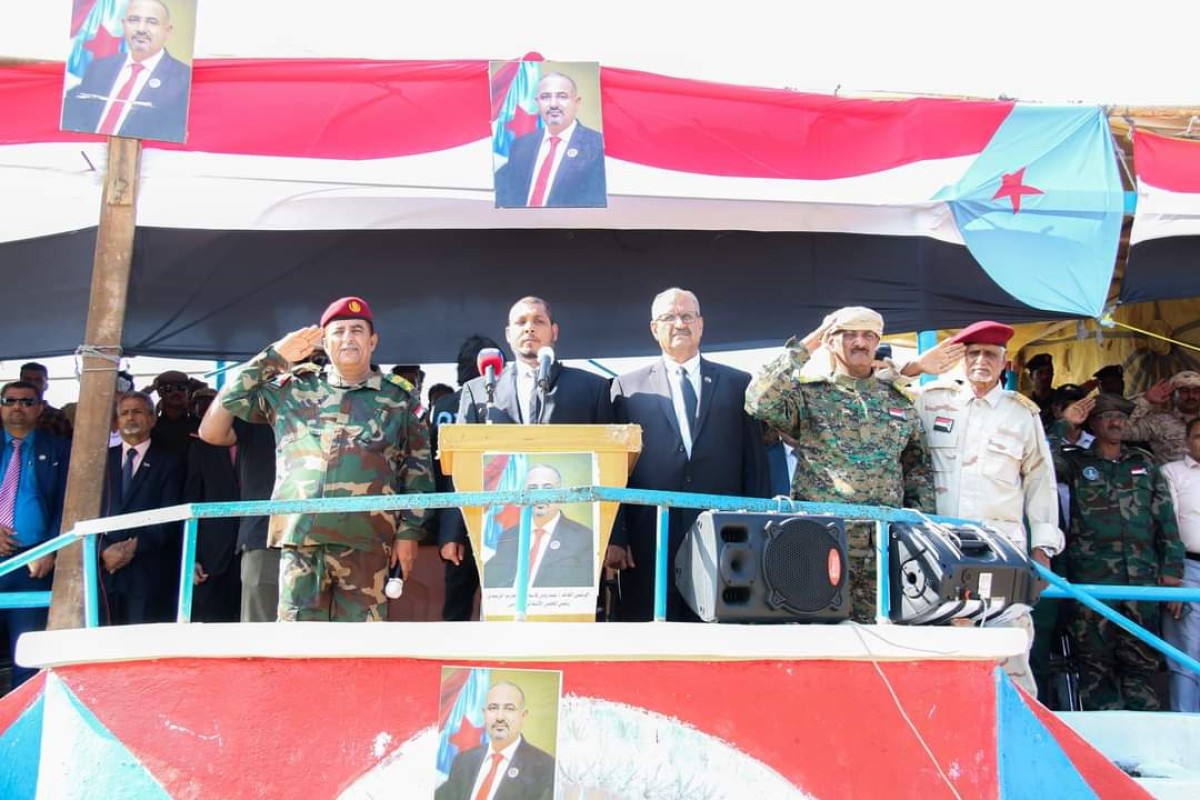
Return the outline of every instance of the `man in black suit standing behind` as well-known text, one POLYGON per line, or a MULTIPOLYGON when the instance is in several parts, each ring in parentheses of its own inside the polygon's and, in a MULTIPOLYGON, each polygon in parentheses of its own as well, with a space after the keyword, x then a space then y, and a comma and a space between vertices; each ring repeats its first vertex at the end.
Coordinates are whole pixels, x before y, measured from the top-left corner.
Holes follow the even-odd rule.
MULTIPOLYGON (((697 297, 689 291, 673 287, 659 294, 652 303, 650 330, 660 346, 663 356, 645 367, 614 378, 612 396, 616 422, 641 425, 644 445, 628 484, 632 488, 755 497, 769 497, 769 479, 761 426, 744 412, 744 396, 750 377, 747 373, 703 359, 699 351, 704 322, 697 297)), ((650 506, 630 505, 621 507, 607 553, 606 566, 621 570, 621 619, 627 621, 652 620, 655 564, 656 509, 650 506)), ((668 552, 672 559, 700 510, 672 508, 670 512, 668 552)), ((672 570, 668 567, 667 620, 697 621, 674 585, 672 570)))
POLYGON ((460 753, 452 763, 448 779, 435 791, 435 800, 552 800, 556 765, 554 757, 526 741, 521 734, 529 713, 523 692, 516 684, 504 681, 494 684, 487 693, 484 709, 484 721, 489 743, 460 753))
POLYGON ((191 75, 190 68, 163 49, 173 30, 169 8, 160 0, 130 0, 122 21, 127 53, 100 59, 89 65, 79 85, 68 91, 63 104, 62 128, 74 131, 179 142, 185 139, 191 75))
MULTIPOLYGON (((111 624, 133 624, 172 621, 175 598, 170 596, 172 570, 177 576, 180 565, 168 555, 179 550, 172 546, 180 533, 179 523, 162 523, 104 534, 100 540, 100 565, 111 624)), ((182 468, 167 449, 150 441, 151 431, 155 423, 154 404, 149 396, 140 392, 129 392, 121 397, 117 405, 118 428, 122 443, 109 449, 102 517, 156 509, 181 503, 182 494, 182 468)))
MULTIPOLYGON (((530 547, 530 586, 538 588, 557 587, 591 587, 595 576, 595 543, 592 529, 563 515, 558 504, 546 503, 533 506, 532 535, 530 547)), ((495 554, 485 565, 484 584, 488 589, 513 587, 517 571, 519 526, 503 530, 498 540, 495 554)), ((530 490, 561 488, 562 477, 555 468, 546 464, 533 464, 527 471, 526 488, 530 490)))
POLYGON ((495 174, 496 205, 501 208, 542 207, 605 207, 607 203, 603 135, 583 125, 576 118, 581 101, 575 81, 565 74, 555 72, 543 76, 539 82, 536 96, 542 128, 514 139, 510 148, 508 160, 495 174))

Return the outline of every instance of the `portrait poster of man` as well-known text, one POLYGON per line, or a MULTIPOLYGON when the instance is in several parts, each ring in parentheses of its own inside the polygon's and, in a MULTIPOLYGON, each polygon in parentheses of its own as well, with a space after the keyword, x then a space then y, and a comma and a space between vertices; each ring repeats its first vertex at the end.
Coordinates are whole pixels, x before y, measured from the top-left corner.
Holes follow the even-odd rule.
MULTIPOLYGON (((598 519, 598 505, 586 502, 569 504, 535 504, 530 535, 530 577, 527 612, 531 614, 594 614, 598 569, 596 560, 598 519)), ((493 454, 484 454, 484 490, 491 491, 558 488, 593 485, 597 469, 592 453, 515 453, 493 454)), ((520 508, 514 505, 488 507, 484 517, 481 552, 483 561, 483 616, 515 614, 517 566, 519 554, 520 508)))
POLYGON ((497 208, 606 208, 607 197, 598 64, 585 62, 511 61, 490 63, 492 109, 493 165, 497 208))
POLYGON ((62 130, 182 143, 186 140, 192 69, 197 0, 74 0, 65 73, 61 123, 62 130))
POLYGON ((439 725, 434 800, 474 800, 479 797, 494 800, 552 800, 554 792, 562 672, 546 670, 495 669, 450 666, 442 667, 438 711, 439 725))

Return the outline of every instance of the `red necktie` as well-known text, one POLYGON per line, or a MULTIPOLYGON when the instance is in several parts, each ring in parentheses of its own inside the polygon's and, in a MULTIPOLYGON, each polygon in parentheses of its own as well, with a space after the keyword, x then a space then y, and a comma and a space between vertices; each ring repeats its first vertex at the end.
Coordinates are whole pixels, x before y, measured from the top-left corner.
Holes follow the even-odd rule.
POLYGON ((117 123, 120 118, 135 85, 139 74, 144 69, 143 65, 137 62, 132 62, 130 66, 130 76, 122 87, 117 95, 113 100, 108 111, 96 132, 106 135, 115 135, 117 123))
POLYGON ((550 149, 539 170, 536 179, 533 192, 528 207, 544 207, 550 175, 558 145, 561 140, 557 135, 550 138, 550 149))
POLYGON ((503 758, 503 753, 491 753, 492 764, 479 790, 475 796, 475 800, 487 800, 499 766, 503 758))
POLYGON ((536 528, 534 531, 534 537, 530 549, 530 575, 532 576, 536 566, 539 553, 539 545, 546 532, 545 528, 536 528))

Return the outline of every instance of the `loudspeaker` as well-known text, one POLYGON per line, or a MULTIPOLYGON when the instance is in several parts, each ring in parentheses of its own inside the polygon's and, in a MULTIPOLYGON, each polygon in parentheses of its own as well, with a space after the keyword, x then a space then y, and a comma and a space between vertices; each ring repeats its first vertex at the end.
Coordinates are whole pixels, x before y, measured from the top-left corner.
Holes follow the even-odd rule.
POLYGON ((951 526, 928 521, 920 524, 897 523, 891 525, 889 541, 890 617, 894 622, 908 624, 938 624, 961 618, 977 621, 1006 619, 1034 605, 1047 584, 1036 572, 1028 556, 1016 547, 1000 531, 977 525, 951 526))
POLYGON ((847 543, 843 520, 838 519, 775 514, 708 511, 701 513, 676 553, 674 567, 676 586, 691 609, 703 620, 711 622, 836 622, 849 618, 847 543))

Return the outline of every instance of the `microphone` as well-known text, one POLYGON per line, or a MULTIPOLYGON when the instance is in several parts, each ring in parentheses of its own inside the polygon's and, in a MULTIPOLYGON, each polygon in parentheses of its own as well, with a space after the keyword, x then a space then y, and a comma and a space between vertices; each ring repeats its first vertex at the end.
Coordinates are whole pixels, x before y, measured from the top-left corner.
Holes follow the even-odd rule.
POLYGON ((486 392, 486 400, 484 418, 485 423, 489 424, 493 422, 492 415, 494 404, 494 395, 498 375, 503 370, 504 360, 502 353, 497 348, 485 348, 478 352, 476 364, 480 375, 484 377, 486 392))
POLYGON ((504 365, 504 359, 501 351, 495 348, 484 348, 478 354, 476 364, 480 375, 484 377, 489 394, 493 391, 498 376, 504 365))
POLYGON ((537 354, 539 365, 537 377, 537 384, 540 390, 544 393, 548 391, 549 372, 555 361, 555 351, 549 346, 543 346, 538 350, 537 354))

